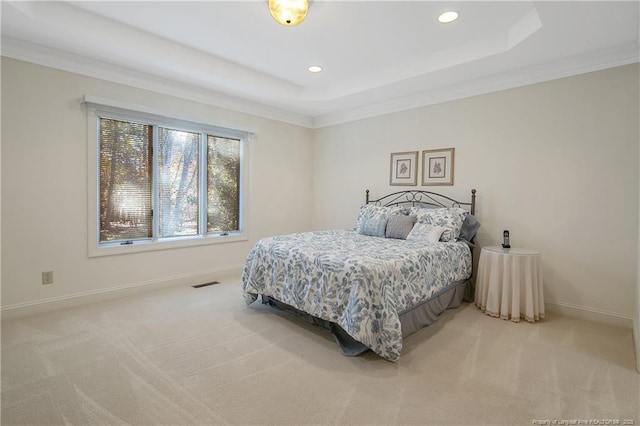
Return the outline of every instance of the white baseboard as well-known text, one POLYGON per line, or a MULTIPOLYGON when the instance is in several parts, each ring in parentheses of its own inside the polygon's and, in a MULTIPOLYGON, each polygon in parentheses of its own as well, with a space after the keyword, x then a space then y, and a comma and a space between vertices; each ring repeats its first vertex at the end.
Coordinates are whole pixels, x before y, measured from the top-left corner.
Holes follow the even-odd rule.
POLYGON ((633 318, 618 313, 600 310, 589 307, 562 302, 549 301, 545 301, 545 307, 547 311, 558 312, 568 316, 583 318, 584 319, 632 329, 633 327, 633 318))
POLYGON ((2 320, 6 320, 50 312, 56 310, 74 307, 90 303, 94 303, 160 289, 181 285, 194 285, 222 279, 222 277, 240 274, 242 266, 234 266, 206 271, 140 282, 86 292, 5 306, 1 308, 2 320))

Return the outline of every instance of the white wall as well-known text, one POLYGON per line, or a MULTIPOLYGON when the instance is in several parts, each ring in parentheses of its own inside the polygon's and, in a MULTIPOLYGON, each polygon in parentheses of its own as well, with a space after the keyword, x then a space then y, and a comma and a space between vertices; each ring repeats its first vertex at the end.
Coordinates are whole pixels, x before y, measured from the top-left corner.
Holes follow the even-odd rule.
POLYGON ((353 226, 365 189, 371 189, 373 197, 398 188, 388 186, 390 152, 456 147, 455 186, 433 187, 455 197, 467 197, 471 188, 478 188, 478 215, 483 225, 478 238, 479 246, 499 243, 502 229, 511 229, 513 245, 541 249, 545 265, 545 299, 551 304, 604 314, 640 324, 634 302, 640 305, 640 280, 639 261, 639 177, 638 68, 637 64, 311 131, 299 127, 10 59, 2 58, 2 156, 1 160, 2 210, 2 304, 5 308, 139 284, 197 280, 241 265, 250 247, 263 236, 304 230, 353 226), (258 134, 251 148, 249 241, 244 242, 96 258, 87 258, 87 163, 86 115, 79 101, 86 94, 149 106, 200 122, 254 131, 258 134), (41 286, 40 271, 54 270, 55 284, 41 286))
MULTIPOLYGON (((638 219, 639 223, 638 244, 637 278, 636 285, 636 301, 634 323, 634 338, 635 344, 636 366, 638 372, 640 373, 640 214, 638 219)), ((638 140, 639 148, 640 146, 640 137, 638 140)))
POLYGON ((214 280, 219 273, 240 267, 250 248, 260 237, 309 229, 311 225, 311 179, 312 155, 311 130, 155 93, 10 59, 2 58, 2 307, 6 308, 75 295, 149 283, 202 281, 203 277, 214 280), (86 94, 147 106, 174 116, 219 126, 254 131, 256 136, 250 147, 249 224, 249 241, 94 258, 87 257, 87 115, 79 100, 86 94), (41 271, 54 270, 54 284, 42 286, 41 271))
POLYGON ((501 243, 502 229, 511 230, 511 245, 541 250, 544 263, 544 290, 548 308, 568 309, 618 319, 630 327, 634 313, 634 289, 637 279, 638 245, 639 150, 638 64, 577 76, 320 129, 314 131, 314 196, 313 225, 315 229, 353 226, 365 189, 370 188, 374 197, 403 187, 389 187, 389 155, 393 152, 455 147, 455 185, 451 187, 421 187, 467 199, 472 188, 478 189, 477 214, 482 224, 478 238, 479 246, 501 243), (348 208, 334 209, 336 203, 347 203, 348 208))

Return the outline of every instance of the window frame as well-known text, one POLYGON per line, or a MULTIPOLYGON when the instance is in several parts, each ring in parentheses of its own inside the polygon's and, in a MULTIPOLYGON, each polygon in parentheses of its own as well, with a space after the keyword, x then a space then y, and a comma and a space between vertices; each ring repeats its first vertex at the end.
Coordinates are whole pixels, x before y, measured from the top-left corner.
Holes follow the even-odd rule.
POLYGON ((180 118, 172 118, 141 106, 131 106, 118 102, 84 95, 83 101, 87 112, 88 205, 88 257, 112 255, 226 243, 247 241, 247 205, 249 153, 248 144, 254 133, 206 124, 180 118), (199 148, 199 157, 204 160, 199 161, 199 223, 206 222, 206 199, 207 169, 206 160, 207 140, 206 135, 211 135, 240 140, 240 171, 239 230, 226 233, 207 233, 206 225, 194 236, 159 237, 158 206, 158 182, 157 131, 154 129, 154 138, 152 193, 154 213, 152 221, 153 235, 151 239, 134 240, 132 244, 124 244, 120 241, 100 243, 100 204, 99 200, 100 188, 100 129, 99 122, 100 118, 130 121, 151 125, 155 128, 162 127, 200 133, 202 139, 199 148))

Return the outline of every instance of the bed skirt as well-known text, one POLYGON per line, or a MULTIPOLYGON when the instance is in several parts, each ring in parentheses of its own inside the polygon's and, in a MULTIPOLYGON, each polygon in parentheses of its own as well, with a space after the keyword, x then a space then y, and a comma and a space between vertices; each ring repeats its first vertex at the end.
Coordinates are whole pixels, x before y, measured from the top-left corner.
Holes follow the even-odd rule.
MULTIPOLYGON (((435 323, 442 312, 448 309, 457 308, 468 296, 467 288, 471 280, 463 280, 451 284, 446 290, 433 298, 407 310, 399 315, 402 331, 402 337, 404 338, 427 326, 435 323)), ((270 305, 299 317, 313 324, 318 325, 330 331, 334 337, 343 355, 348 356, 357 356, 369 350, 367 346, 353 338, 337 324, 311 315, 279 301, 271 297, 262 295, 262 303, 270 305)))

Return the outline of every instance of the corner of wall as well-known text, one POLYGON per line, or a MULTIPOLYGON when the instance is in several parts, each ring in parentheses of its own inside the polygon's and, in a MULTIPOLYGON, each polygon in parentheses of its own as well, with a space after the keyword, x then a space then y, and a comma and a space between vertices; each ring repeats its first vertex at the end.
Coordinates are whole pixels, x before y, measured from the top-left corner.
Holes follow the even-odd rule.
MULTIPOLYGON (((638 189, 638 242, 637 249, 638 263, 637 261, 636 285, 635 314, 633 324, 636 361, 636 368, 638 373, 640 373, 640 186, 638 189)), ((640 122, 638 125, 638 168, 640 171, 640 122)))
MULTIPOLYGON (((634 318, 634 337, 635 347, 636 365, 636 369, 639 374, 640 374, 640 322, 637 318, 638 314, 636 314, 636 318, 634 318)), ((638 291, 640 292, 640 288, 638 291)))

